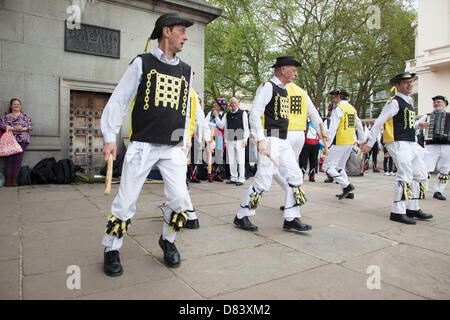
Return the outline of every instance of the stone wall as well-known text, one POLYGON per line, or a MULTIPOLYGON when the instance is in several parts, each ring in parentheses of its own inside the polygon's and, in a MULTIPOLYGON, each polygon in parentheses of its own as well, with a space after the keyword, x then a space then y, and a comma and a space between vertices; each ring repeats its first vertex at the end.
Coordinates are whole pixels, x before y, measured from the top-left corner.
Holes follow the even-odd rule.
MULTIPOLYGON (((34 125, 30 145, 25 155, 23 165, 33 165, 44 157, 53 156, 57 159, 66 158, 68 149, 70 93, 70 89, 106 92, 112 92, 131 60, 138 54, 142 53, 147 39, 151 32, 158 16, 168 11, 178 11, 184 16, 194 20, 195 24, 188 30, 189 41, 179 57, 191 65, 195 73, 193 87, 203 96, 204 66, 204 36, 206 24, 221 14, 219 9, 208 6, 204 0, 174 1, 160 1, 156 2, 115 0, 78 1, 74 0, 1 0, 0 5, 0 111, 2 115, 7 112, 9 100, 15 96, 23 101, 23 111, 32 117, 34 125), (71 16, 66 10, 69 6, 80 3, 84 6, 81 16, 81 23, 120 30, 120 59, 64 51, 64 36, 66 20, 71 16)), ((122 147, 122 138, 128 136, 129 126, 129 115, 124 120, 121 132, 118 136, 119 147, 122 147)), ((157 41, 152 41, 150 45, 151 50, 157 46, 157 41)))

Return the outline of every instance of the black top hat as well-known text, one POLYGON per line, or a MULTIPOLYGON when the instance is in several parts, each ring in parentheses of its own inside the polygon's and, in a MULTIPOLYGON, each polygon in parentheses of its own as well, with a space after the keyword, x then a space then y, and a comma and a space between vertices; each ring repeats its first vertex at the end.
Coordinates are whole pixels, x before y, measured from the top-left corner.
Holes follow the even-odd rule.
POLYGON ((397 83, 402 80, 409 79, 411 79, 415 77, 416 75, 416 73, 404 72, 399 74, 398 74, 395 76, 390 80, 390 84, 393 86, 397 83))
POLYGON ((163 15, 160 16, 155 23, 155 26, 153 31, 150 37, 152 39, 158 39, 164 27, 170 27, 176 25, 185 25, 183 26, 189 27, 193 25, 193 21, 186 19, 181 17, 180 14, 175 12, 176 13, 167 13, 163 15))
POLYGON ((446 104, 447 107, 449 103, 449 102, 447 98, 446 97, 441 95, 438 95, 432 98, 433 101, 438 99, 443 100, 446 104))
POLYGON ((328 93, 331 95, 343 95, 341 96, 349 97, 349 93, 342 89, 335 89, 328 93))
POLYGON ((280 57, 277 57, 276 62, 272 67, 273 68, 275 68, 283 66, 290 66, 290 65, 298 67, 300 64, 299 62, 295 60, 294 56, 284 56, 280 57))

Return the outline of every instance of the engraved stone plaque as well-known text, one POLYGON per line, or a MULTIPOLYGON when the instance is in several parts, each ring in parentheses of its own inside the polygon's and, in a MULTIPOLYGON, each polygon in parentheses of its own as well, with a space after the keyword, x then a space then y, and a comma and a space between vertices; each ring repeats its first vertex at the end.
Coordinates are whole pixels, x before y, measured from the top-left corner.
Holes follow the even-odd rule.
POLYGON ((71 29, 67 28, 67 23, 65 23, 65 51, 69 51, 88 54, 110 57, 115 58, 120 58, 120 30, 115 30, 81 23, 79 29, 75 28, 71 29))

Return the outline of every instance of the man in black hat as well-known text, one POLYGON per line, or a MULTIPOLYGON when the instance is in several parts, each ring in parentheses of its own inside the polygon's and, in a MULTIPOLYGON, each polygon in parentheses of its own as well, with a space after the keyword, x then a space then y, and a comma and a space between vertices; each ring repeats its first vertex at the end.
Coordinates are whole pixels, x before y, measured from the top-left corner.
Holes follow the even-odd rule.
POLYGON ((362 143, 364 138, 364 129, 355 109, 348 101, 349 95, 345 90, 337 89, 329 93, 332 97, 332 102, 335 106, 330 117, 329 134, 329 140, 326 142, 329 148, 329 152, 322 166, 324 172, 335 181, 341 185, 342 189, 342 193, 337 196, 340 200, 344 198, 354 199, 353 189, 355 189, 349 180, 345 169, 347 162, 351 155, 353 145, 355 144, 355 130, 357 130, 360 142, 362 143))
MULTIPOLYGON (((164 212, 164 220, 162 234, 158 242, 164 253, 164 261, 170 267, 177 267, 180 263, 180 255, 174 243, 176 231, 183 227, 188 219, 189 213, 194 211, 185 183, 187 162, 183 147, 187 146, 191 102, 189 93, 191 88, 192 72, 191 67, 178 58, 177 53, 181 52, 187 39, 186 29, 194 23, 183 18, 177 13, 167 13, 158 18, 150 39, 158 39, 158 48, 151 53, 140 54, 132 61, 110 98, 102 114, 101 127, 105 144, 103 150, 105 162, 111 154, 115 158, 117 149, 116 136, 120 129, 124 117, 132 103, 131 114, 130 141, 124 161, 119 190, 113 202, 102 243, 105 247, 104 260, 104 272, 109 276, 119 276, 124 272, 120 262, 119 251, 123 243, 123 238, 136 211, 136 202, 145 180, 153 166, 157 166, 164 179, 164 189, 167 200, 164 212)), ((196 119, 205 118, 202 109, 197 107, 196 119)), ((207 141, 209 141, 209 133, 205 132, 207 141)))
POLYGON ((440 114, 443 124, 442 132, 435 136, 433 131, 429 135, 425 134, 425 148, 426 152, 424 156, 424 161, 428 172, 433 172, 437 166, 439 173, 434 188, 435 192, 434 193, 433 198, 440 200, 446 200, 446 197, 442 194, 449 179, 450 163, 450 113, 446 112, 446 108, 448 105, 448 100, 445 96, 439 95, 432 98, 433 102, 433 113, 427 114, 416 121, 416 128, 426 128, 427 133, 429 131, 430 119, 434 117, 434 131, 441 127, 436 119, 440 114))
POLYGON ((423 220, 432 218, 432 215, 424 213, 419 207, 419 199, 423 199, 425 190, 425 184, 427 177, 427 172, 420 147, 415 138, 415 113, 410 96, 413 91, 413 81, 415 77, 415 73, 403 72, 393 77, 389 82, 397 92, 395 96, 388 101, 370 131, 367 142, 362 145, 361 152, 368 152, 376 141, 378 135, 384 124, 383 140, 388 151, 392 157, 397 168, 396 182, 394 192, 394 201, 390 215, 390 220, 408 224, 416 224, 415 218, 423 220))
POLYGON ((300 63, 291 56, 277 58, 276 64, 272 66, 275 70, 274 75, 271 80, 264 83, 257 90, 249 118, 252 134, 256 138, 259 155, 256 175, 253 182, 243 199, 234 221, 235 225, 247 231, 256 231, 258 227, 251 223, 248 217, 253 216, 263 193, 270 189, 274 173, 278 170, 273 161, 279 163, 281 175, 286 179, 289 186, 286 190, 283 229, 292 229, 300 231, 308 231, 312 227, 301 222, 299 206, 306 201, 304 194, 300 187, 302 180, 302 173, 299 167, 293 150, 287 139, 289 119, 289 100, 286 85, 292 82, 297 74, 297 67, 300 63))

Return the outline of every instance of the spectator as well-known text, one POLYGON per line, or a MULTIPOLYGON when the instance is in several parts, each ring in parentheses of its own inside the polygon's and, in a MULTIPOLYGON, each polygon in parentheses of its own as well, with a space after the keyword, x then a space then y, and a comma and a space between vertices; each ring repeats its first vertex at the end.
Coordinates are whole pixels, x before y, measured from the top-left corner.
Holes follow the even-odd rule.
POLYGON ((21 111, 22 107, 21 101, 16 98, 11 99, 8 113, 0 118, 0 129, 7 131, 12 131, 15 138, 22 148, 23 152, 6 157, 5 158, 5 187, 13 187, 18 186, 18 178, 22 163, 24 152, 30 142, 30 137, 29 133, 33 128, 32 119, 21 111))

